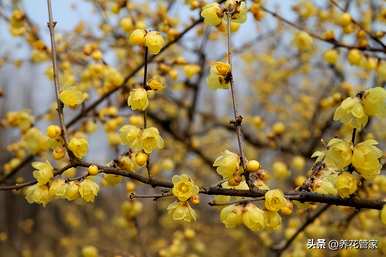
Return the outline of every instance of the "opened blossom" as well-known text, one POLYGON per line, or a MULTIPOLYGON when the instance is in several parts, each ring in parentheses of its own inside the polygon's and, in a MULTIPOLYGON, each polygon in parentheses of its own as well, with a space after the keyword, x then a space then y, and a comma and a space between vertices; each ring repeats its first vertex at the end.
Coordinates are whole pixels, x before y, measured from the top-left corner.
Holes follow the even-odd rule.
POLYGON ((187 175, 183 174, 184 175, 174 175, 172 179, 173 185, 172 191, 173 195, 177 197, 178 200, 182 201, 186 201, 190 199, 192 197, 198 195, 199 191, 199 186, 195 185, 191 178, 187 175))

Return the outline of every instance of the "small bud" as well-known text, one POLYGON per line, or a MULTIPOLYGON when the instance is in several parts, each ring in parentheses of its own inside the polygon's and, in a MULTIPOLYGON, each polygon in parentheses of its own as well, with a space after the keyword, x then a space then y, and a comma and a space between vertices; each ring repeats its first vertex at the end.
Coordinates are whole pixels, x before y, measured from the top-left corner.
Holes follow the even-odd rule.
POLYGON ((88 173, 91 175, 97 175, 99 172, 99 168, 95 165, 90 165, 88 168, 88 173))
POLYGON ((148 159, 148 155, 143 152, 138 152, 135 157, 135 159, 136 163, 140 166, 144 166, 146 163, 148 159))

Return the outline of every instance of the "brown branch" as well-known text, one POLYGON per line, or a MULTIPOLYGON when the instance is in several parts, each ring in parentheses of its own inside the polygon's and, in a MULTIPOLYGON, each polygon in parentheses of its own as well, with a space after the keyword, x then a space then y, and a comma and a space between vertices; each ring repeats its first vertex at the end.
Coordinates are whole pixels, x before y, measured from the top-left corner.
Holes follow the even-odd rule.
POLYGON ((385 53, 385 50, 380 48, 376 48, 368 46, 366 47, 361 47, 353 45, 349 45, 335 40, 328 40, 320 36, 315 33, 311 32, 306 29, 287 19, 275 12, 270 10, 263 6, 261 6, 261 9, 265 12, 271 15, 281 21, 297 29, 298 30, 303 31, 307 33, 312 37, 320 41, 322 41, 331 44, 336 48, 340 48, 353 49, 363 50, 371 52, 378 52, 385 53))
POLYGON ((332 206, 328 204, 318 210, 318 211, 308 218, 307 219, 296 231, 287 241, 286 240, 282 246, 277 246, 271 249, 274 250, 276 252, 277 256, 281 256, 282 253, 289 247, 290 247, 293 242, 301 232, 302 232, 320 216, 332 206))
MULTIPOLYGON (((363 31, 374 41, 378 44, 384 48, 382 49, 386 49, 386 45, 378 38, 371 32, 366 29, 358 22, 353 18, 351 16, 351 19, 352 23, 359 27, 362 31, 363 31)), ((341 7, 333 0, 329 0, 329 2, 340 10, 340 11, 344 12, 348 11, 346 9, 341 7)))
MULTIPOLYGON (((341 198, 336 196, 319 194, 320 193, 308 192, 302 192, 294 191, 285 193, 286 198, 290 200, 296 200, 302 202, 324 203, 332 205, 353 207, 359 209, 364 208, 381 210, 386 201, 380 199, 373 200, 354 198, 341 198)), ((153 178, 150 180, 145 176, 118 168, 95 164, 88 162, 80 161, 74 164, 70 164, 55 173, 55 176, 62 174, 66 170, 72 167, 88 167, 91 165, 96 165, 99 169, 101 173, 107 174, 111 174, 129 178, 154 187, 171 188, 173 187, 173 183, 153 178)), ((219 195, 232 196, 260 198, 264 196, 267 191, 255 189, 248 190, 230 189, 222 188, 218 186, 205 188, 204 186, 200 190, 200 194, 209 195, 219 195)), ((0 186, 0 191, 18 190, 34 184, 38 181, 34 180, 22 184, 11 186, 0 186)), ((84 175, 80 178, 83 179, 84 175)))

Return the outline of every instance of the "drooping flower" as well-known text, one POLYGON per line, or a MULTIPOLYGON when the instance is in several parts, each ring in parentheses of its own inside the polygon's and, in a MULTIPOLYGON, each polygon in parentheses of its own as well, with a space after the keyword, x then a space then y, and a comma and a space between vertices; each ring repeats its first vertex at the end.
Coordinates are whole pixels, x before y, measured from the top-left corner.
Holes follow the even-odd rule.
POLYGON ((367 114, 368 115, 379 116, 383 117, 386 116, 386 89, 385 89, 381 87, 374 87, 376 88, 372 88, 365 91, 362 101, 364 109, 364 110, 367 114))
POLYGON ((344 100, 336 110, 334 114, 334 120, 338 120, 344 124, 348 125, 353 128, 362 129, 366 124, 368 120, 368 116, 367 116, 361 103, 359 98, 355 97, 349 97, 344 100))
POLYGON ((66 192, 67 186, 64 179, 56 179, 54 180, 53 180, 49 187, 49 194, 51 198, 64 198, 66 192))
POLYGON ((382 166, 379 160, 383 155, 383 151, 375 146, 378 142, 374 140, 370 139, 355 145, 353 152, 352 163, 354 167, 365 179, 370 180, 374 178, 379 174, 382 166))
POLYGON ((33 176, 37 181, 39 185, 44 185, 48 183, 53 177, 54 175, 53 171, 53 167, 51 165, 48 161, 44 162, 34 162, 33 161, 32 166, 35 170, 33 172, 33 176))
POLYGON ((258 231, 264 229, 265 226, 264 211, 260 209, 255 205, 250 203, 245 207, 245 211, 242 216, 242 218, 244 225, 253 231, 258 231))
POLYGON ((133 148, 133 150, 140 150, 142 147, 141 134, 142 136, 141 129, 135 126, 131 125, 123 125, 125 126, 121 127, 119 131, 121 140, 122 140, 122 143, 126 144, 131 148, 133 148))
POLYGON ((282 208, 286 206, 286 201, 287 201, 282 191, 278 189, 272 189, 274 190, 269 190, 269 191, 265 193, 265 208, 271 211, 278 211, 282 208))
POLYGON ((141 137, 142 145, 144 151, 149 154, 150 153, 154 150, 157 149, 162 149, 164 146, 164 141, 160 135, 158 129, 154 127, 150 127, 145 129, 144 129, 141 137))
POLYGON ((266 211, 264 211, 264 216, 265 228, 267 229, 271 229, 275 230, 279 228, 281 224, 281 217, 278 212, 266 211))
POLYGON ((239 205, 231 204, 233 205, 229 205, 223 208, 220 213, 220 218, 221 222, 225 225, 226 228, 234 228, 241 224, 243 221, 242 215, 243 213, 243 207, 239 205))
POLYGON ((352 174, 348 172, 344 172, 339 175, 338 176, 336 180, 336 184, 335 186, 337 190, 339 196, 343 198, 347 198, 357 190, 357 184, 358 182, 355 176, 352 174))
POLYGON ((49 190, 47 186, 48 185, 42 185, 36 184, 26 188, 25 192, 24 190, 26 201, 31 204, 31 203, 35 203, 40 204, 44 206, 48 205, 47 204, 51 199, 49 194, 49 190))
POLYGON ((164 45, 164 40, 160 32, 156 31, 150 31, 152 32, 148 32, 145 37, 145 44, 151 54, 158 54, 164 45))
POLYGON ((239 172, 240 168, 240 157, 236 154, 227 150, 225 150, 222 155, 221 155, 215 159, 213 166, 218 168, 216 168, 217 173, 221 175, 222 177, 227 179, 231 179, 235 173, 239 172))
POLYGON ((79 191, 80 195, 84 201, 89 202, 93 202, 98 193, 99 189, 99 188, 98 184, 93 181, 93 180, 86 178, 79 184, 79 191))
POLYGON ((139 110, 143 111, 146 110, 149 104, 149 102, 146 90, 142 88, 136 88, 131 91, 128 98, 128 106, 131 107, 132 110, 139 110))
POLYGON ((68 145, 68 146, 71 151, 77 158, 81 159, 87 154, 88 150, 88 141, 84 138, 79 138, 75 137, 71 139, 68 145))
POLYGON ((328 146, 327 144, 328 149, 326 153, 326 163, 334 166, 338 168, 338 169, 342 169, 346 167, 351 164, 352 154, 352 144, 344 140, 335 138, 329 141, 328 146))
POLYGON ((189 203, 185 201, 185 202, 180 201, 176 201, 172 203, 167 207, 168 214, 172 216, 173 220, 189 222, 196 221, 197 217, 197 215, 194 210, 190 207, 189 203))
POLYGON ((201 14, 201 15, 204 19, 204 23, 207 25, 215 26, 219 25, 222 21, 222 11, 220 5, 217 3, 213 3, 205 5, 202 9, 201 14))
POLYGON ((70 181, 72 182, 67 183, 65 195, 65 198, 70 201, 72 201, 78 199, 80 197, 79 190, 79 184, 74 181, 70 181))

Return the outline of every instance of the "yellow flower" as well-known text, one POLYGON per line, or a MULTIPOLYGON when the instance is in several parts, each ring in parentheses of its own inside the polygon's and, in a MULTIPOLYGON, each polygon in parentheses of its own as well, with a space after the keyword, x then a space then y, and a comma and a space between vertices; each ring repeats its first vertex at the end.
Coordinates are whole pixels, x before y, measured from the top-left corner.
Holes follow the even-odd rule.
POLYGON ((328 165, 332 165, 339 169, 342 169, 346 167, 351 164, 352 152, 352 144, 341 139, 340 139, 335 138, 330 140, 327 146, 328 149, 326 153, 326 162, 328 165))
POLYGON ((53 171, 53 167, 51 165, 48 161, 44 162, 34 162, 33 161, 32 166, 35 170, 33 172, 33 176, 37 181, 39 185, 44 185, 48 183, 53 177, 54 175, 53 171))
POLYGON ((71 139, 68 145, 68 146, 71 151, 77 158, 81 159, 87 154, 88 150, 88 142, 86 139, 82 138, 77 138, 75 137, 71 139))
POLYGON ((348 172, 343 172, 337 177, 336 181, 336 185, 335 186, 337 190, 339 196, 343 198, 347 198, 357 190, 357 181, 356 177, 352 174, 348 172))
POLYGON ((275 230, 279 228, 281 224, 281 216, 277 213, 279 212, 265 211, 264 212, 264 216, 265 228, 270 229, 271 229, 275 230))
POLYGON ((211 65, 209 75, 207 79, 208 87, 212 89, 228 89, 230 86, 230 79, 228 78, 230 74, 231 70, 230 69, 230 65, 226 63, 222 62, 216 62, 215 64, 211 65))
POLYGON ((189 200, 192 196, 198 195, 199 191, 199 186, 195 185, 191 178, 187 175, 183 174, 184 175, 174 175, 172 179, 173 185, 172 191, 173 195, 177 197, 179 201, 185 201, 189 200))
POLYGON ((155 149, 162 149, 164 146, 164 141, 160 135, 158 129, 154 127, 150 127, 143 130, 142 137, 141 136, 142 146, 145 152, 149 154, 150 153, 155 149))
POLYGON ((364 109, 367 115, 379 116, 384 117, 386 116, 386 91, 384 88, 380 87, 377 87, 366 90, 363 97, 362 102, 364 109))
POLYGON ((337 21, 339 25, 342 25, 340 26, 345 27, 349 25, 350 23, 351 25, 351 19, 352 21, 351 15, 348 13, 344 13, 339 16, 337 21))
POLYGON ((47 136, 51 138, 56 138, 60 136, 61 134, 61 128, 59 126, 55 125, 49 125, 47 128, 47 136))
POLYGON ((292 160, 292 164, 293 168, 299 171, 302 171, 304 168, 306 163, 305 159, 301 156, 295 156, 292 160))
POLYGON ((78 199, 80 195, 79 192, 79 186, 76 182, 72 181, 68 183, 67 182, 66 187, 65 198, 70 201, 72 201, 78 199))
POLYGON ((350 64, 353 65, 359 65, 362 59, 362 55, 360 51, 356 49, 351 49, 353 50, 350 50, 347 57, 350 64))
POLYGON ((133 23, 130 17, 124 17, 120 22, 120 26, 125 32, 129 32, 131 31, 133 27, 133 23))
POLYGON ((145 44, 147 48, 148 46, 149 53, 154 54, 158 54, 164 45, 164 40, 160 33, 161 32, 155 31, 150 31, 152 32, 148 32, 145 37, 145 44))
POLYGON ((68 88, 60 92, 59 97, 63 104, 71 108, 74 108, 81 104, 88 96, 87 93, 85 93, 78 89, 74 88, 68 88))
POLYGON ((227 0, 224 6, 227 10, 230 6, 231 8, 229 9, 233 9, 234 7, 234 10, 231 17, 233 23, 234 22, 239 23, 243 23, 246 21, 247 17, 247 12, 248 10, 244 1, 242 2, 236 3, 235 0, 227 0), (232 4, 233 7, 231 7, 232 4))
POLYGON ((172 203, 167 207, 168 214, 172 216, 173 220, 189 222, 196 221, 197 217, 196 213, 195 212, 190 206, 188 202, 184 202, 176 201, 172 203))
POLYGON ((239 205, 232 204, 223 208, 220 213, 220 219, 223 224, 224 224, 226 228, 234 228, 241 224, 243 221, 243 209, 244 208, 239 205))
POLYGON ((207 25, 217 26, 218 25, 221 23, 222 19, 220 16, 222 11, 220 5, 217 3, 213 3, 205 5, 202 9, 201 14, 201 15, 204 19, 204 23, 207 25))
POLYGON ((120 183, 122 179, 122 176, 111 174, 105 174, 102 181, 103 185, 108 186, 112 186, 116 185, 120 183))
POLYGON ((132 110, 138 110, 145 111, 149 104, 147 93, 145 89, 141 88, 136 88, 131 91, 128 98, 128 106, 132 108, 132 110))
POLYGON ((370 180, 376 177, 380 172, 382 166, 379 160, 383 155, 383 151, 378 148, 374 145, 379 144, 374 140, 370 139, 356 145, 353 152, 352 163, 357 172, 359 172, 365 179, 370 180))
POLYGON ((359 98, 355 97, 349 97, 344 100, 336 110, 334 114, 334 120, 337 120, 341 122, 354 128, 360 129, 364 127, 368 120, 368 116, 367 116, 361 103, 359 98))
POLYGON ((129 147, 134 149, 135 150, 140 150, 142 147, 141 135, 142 135, 141 131, 138 127, 131 125, 126 125, 122 127, 121 127, 119 131, 121 140, 122 140, 122 143, 127 144, 129 147))
POLYGON ((322 194, 333 195, 337 195, 337 190, 335 186, 336 183, 329 178, 327 177, 323 178, 319 178, 315 180, 313 187, 314 187, 313 191, 322 194))
POLYGON ((49 138, 41 133, 39 129, 35 127, 28 129, 24 135, 22 137, 22 141, 27 149, 28 150, 33 154, 35 154, 48 150, 49 146, 48 141, 49 143, 49 138))
POLYGON ((313 45, 313 39, 307 32, 301 31, 300 32, 296 32, 293 40, 295 45, 299 50, 308 51, 312 49, 313 45))
POLYGON ((339 55, 337 51, 338 50, 332 49, 330 49, 326 51, 323 56, 325 61, 329 64, 336 64, 337 61, 339 57, 339 55))
POLYGON ((145 43, 145 39, 146 31, 142 29, 135 29, 130 35, 129 40, 130 44, 137 45, 143 45, 145 43))
POLYGON ((286 203, 287 201, 282 191, 278 189, 272 189, 274 190, 269 190, 269 191, 265 193, 265 207, 267 210, 274 211, 279 211, 281 208, 286 207, 286 203))
POLYGON ((143 210, 143 206, 141 202, 137 201, 126 201, 122 203, 121 208, 122 211, 126 217, 131 218, 138 216, 142 211, 143 210))
POLYGON ((88 245, 89 246, 84 246, 82 249, 82 257, 98 257, 98 249, 96 247, 88 245))
POLYGON ((244 225, 248 228, 253 231, 258 231, 264 229, 265 223, 264 215, 264 211, 260 209, 253 204, 248 204, 245 208, 245 212, 243 213, 242 218, 244 225))
POLYGON ((147 84, 151 89, 156 91, 164 89, 164 83, 161 77, 157 76, 154 77, 147 82, 147 84))
POLYGON ((67 187, 64 179, 57 179, 53 180, 49 187, 49 194, 51 198, 64 198, 65 196, 66 191, 67 187))
POLYGON ((386 224, 386 205, 384 205, 380 213, 381 221, 385 226, 386 224))
POLYGON ((284 162, 280 161, 275 161, 272 166, 272 169, 274 174, 276 178, 281 179, 288 178, 286 177, 290 176, 290 173, 287 166, 284 162))
POLYGON ((225 150, 222 155, 219 156, 214 162, 213 166, 218 168, 216 170, 218 174, 220 174, 223 178, 230 179, 232 178, 234 174, 238 172, 240 168, 240 157, 236 154, 227 150, 225 150))
POLYGON ((84 201, 89 202, 93 202, 98 193, 99 189, 99 187, 97 183, 90 179, 84 179, 79 185, 79 192, 84 201))
POLYGON ((191 78, 199 72, 200 72, 201 69, 200 66, 193 64, 186 64, 188 65, 184 65, 183 69, 186 77, 190 79, 191 78))
POLYGON ((49 191, 47 186, 46 185, 42 185, 36 184, 35 185, 27 187, 25 191, 25 196, 28 203, 35 203, 40 204, 44 206, 46 206, 46 205, 51 199, 49 195, 49 191))

